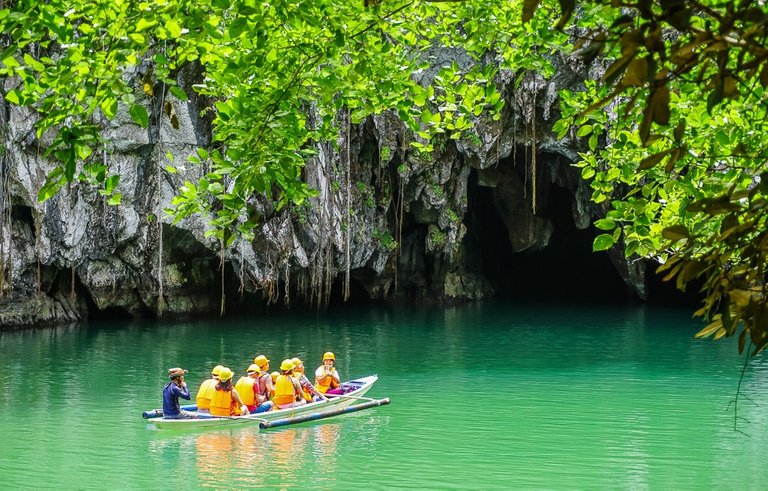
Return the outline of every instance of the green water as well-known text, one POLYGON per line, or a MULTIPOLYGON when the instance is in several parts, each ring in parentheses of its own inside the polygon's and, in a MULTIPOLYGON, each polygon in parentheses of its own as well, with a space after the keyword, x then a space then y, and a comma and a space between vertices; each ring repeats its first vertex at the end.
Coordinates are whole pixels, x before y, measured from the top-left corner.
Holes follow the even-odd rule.
POLYGON ((391 308, 321 315, 276 314, 268 319, 174 323, 104 323, 34 331, 0 333, 0 472, 2 489, 199 489, 660 489, 764 489, 768 477, 768 362, 763 355, 745 373, 735 432, 733 401, 743 361, 732 342, 694 341, 695 324, 687 312, 626 308, 480 305, 413 312, 391 308), (241 375, 255 354, 266 353, 274 369, 285 356, 300 356, 312 370, 328 348, 336 353, 342 379, 378 373, 381 378, 368 395, 392 398, 390 405, 307 424, 259 432, 257 427, 175 433, 151 428, 140 416, 142 410, 158 407, 167 367, 187 367, 193 393, 214 364, 224 363, 241 375))

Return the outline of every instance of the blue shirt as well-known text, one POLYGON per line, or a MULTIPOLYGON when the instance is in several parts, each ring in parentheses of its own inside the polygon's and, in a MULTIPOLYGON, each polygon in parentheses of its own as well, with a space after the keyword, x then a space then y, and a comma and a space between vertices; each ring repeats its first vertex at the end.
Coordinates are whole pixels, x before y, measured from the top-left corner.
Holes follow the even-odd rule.
POLYGON ((167 383, 163 390, 163 416, 166 418, 180 415, 179 397, 190 400, 190 393, 186 387, 180 387, 171 381, 167 383))

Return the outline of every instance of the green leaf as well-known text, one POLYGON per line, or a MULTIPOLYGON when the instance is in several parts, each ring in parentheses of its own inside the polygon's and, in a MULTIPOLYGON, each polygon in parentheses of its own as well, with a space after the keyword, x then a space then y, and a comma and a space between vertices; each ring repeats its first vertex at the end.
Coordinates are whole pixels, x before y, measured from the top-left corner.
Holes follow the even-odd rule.
POLYGON ((596 221, 595 222, 595 227, 601 230, 606 230, 604 231, 612 230, 616 227, 616 223, 613 220, 604 218, 596 221))
POLYGON ((142 106, 137 104, 133 104, 129 111, 131 117, 134 123, 135 123, 143 128, 147 128, 149 121, 149 116, 146 108, 142 106))
POLYGON ((187 101, 188 97, 186 93, 181 87, 175 85, 171 85, 173 86, 170 86, 170 91, 173 96, 182 101, 187 101))
POLYGON ((662 234, 663 237, 674 242, 684 239, 690 238, 690 233, 686 227, 678 224, 663 229, 662 234))
POLYGON ((149 20, 142 18, 140 18, 137 23, 136 26, 136 31, 139 32, 146 30, 156 25, 157 21, 153 20, 149 20))
POLYGON ((100 105, 102 112, 107 119, 112 119, 116 115, 118 107, 118 101, 114 98, 108 97, 103 99, 100 105))
POLYGON ((108 198, 107 203, 108 205, 113 206, 119 205, 121 202, 121 197, 122 197, 120 193, 116 193, 114 194, 108 198))
POLYGON ((591 125, 583 125, 578 129, 577 133, 577 137, 583 137, 590 134, 593 130, 593 126, 591 125))
POLYGON ((169 19, 165 24, 166 29, 172 37, 178 39, 182 34, 182 30, 180 25, 173 19, 169 19))
POLYGON ((608 234, 600 234, 594 239, 593 244, 593 251, 597 252, 598 251, 602 251, 610 249, 614 245, 614 241, 612 235, 608 234))
POLYGON ((18 90, 14 89, 5 94, 5 98, 8 102, 16 105, 20 105, 20 96, 18 90))

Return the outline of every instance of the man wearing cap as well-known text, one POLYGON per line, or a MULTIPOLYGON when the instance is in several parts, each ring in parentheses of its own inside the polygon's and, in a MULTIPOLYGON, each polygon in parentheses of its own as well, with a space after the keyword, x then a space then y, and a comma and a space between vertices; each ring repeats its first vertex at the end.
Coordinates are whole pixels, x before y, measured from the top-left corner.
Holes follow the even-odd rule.
POLYGON ((163 390, 163 415, 164 419, 178 419, 197 418, 197 415, 189 413, 181 409, 179 403, 179 397, 187 400, 191 399, 184 376, 188 371, 177 367, 168 370, 169 381, 165 386, 163 390))

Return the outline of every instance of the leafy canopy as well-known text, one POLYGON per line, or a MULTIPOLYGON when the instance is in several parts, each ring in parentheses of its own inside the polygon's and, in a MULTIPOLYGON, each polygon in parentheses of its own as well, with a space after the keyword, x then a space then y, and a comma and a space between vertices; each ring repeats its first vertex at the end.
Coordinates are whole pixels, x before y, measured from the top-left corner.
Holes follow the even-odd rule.
MULTIPOLYGON (((626 258, 651 257, 662 263, 658 270, 682 289, 693 282, 702 287, 703 307, 696 313, 711 321, 698 335, 719 337, 734 335, 740 327, 739 351, 750 341, 756 354, 768 344, 768 308, 766 282, 768 194, 768 99, 768 46, 768 10, 753 2, 689 1, 678 0, 580 2, 586 14, 575 19, 575 27, 583 29, 584 52, 591 58, 600 53, 607 62, 601 79, 580 93, 562 93, 562 118, 553 128, 562 136, 572 131, 588 140, 588 151, 581 155, 582 177, 591 181, 593 202, 605 204, 606 216, 594 225, 605 232, 595 237, 594 250, 604 250, 617 245, 624 246, 626 258)), ((561 1, 565 15, 574 2, 561 1)))
POLYGON ((125 107, 133 123, 145 128, 159 125, 164 117, 177 127, 176 105, 192 95, 177 85, 176 75, 185 65, 196 64, 204 75, 193 88, 196 96, 212 102, 203 112, 213 119, 213 143, 189 158, 210 171, 197 182, 186 182, 173 202, 176 221, 197 212, 210 217, 211 233, 228 244, 239 235, 250 239, 259 223, 249 208, 253 196, 265 196, 279 207, 299 203, 315 193, 301 179, 301 168, 319 141, 335 141, 341 111, 349 112, 353 123, 386 110, 395 110, 419 138, 411 144, 419 151, 431 152, 431 137, 440 132, 457 139, 472 126, 472 119, 486 113, 498 114, 504 102, 492 81, 499 65, 480 61, 511 60, 506 66, 552 72, 530 32, 547 30, 547 19, 520 27, 521 6, 513 1, 500 6, 421 1, 353 2, 338 0, 215 1, 173 0, 151 2, 74 0, 45 2, 15 2, 13 7, 0 10, 0 25, 7 34, 0 60, 0 73, 16 83, 4 95, 6 101, 35 110, 37 136, 52 134, 53 141, 44 151, 58 163, 40 190, 38 198, 44 201, 73 179, 89 181, 119 203, 118 177, 109 178, 109 159, 99 157, 110 150, 100 130, 125 107), (468 66, 437 61, 437 49, 460 50, 476 60, 468 66), (502 47, 498 53, 488 49, 493 44, 502 47))

